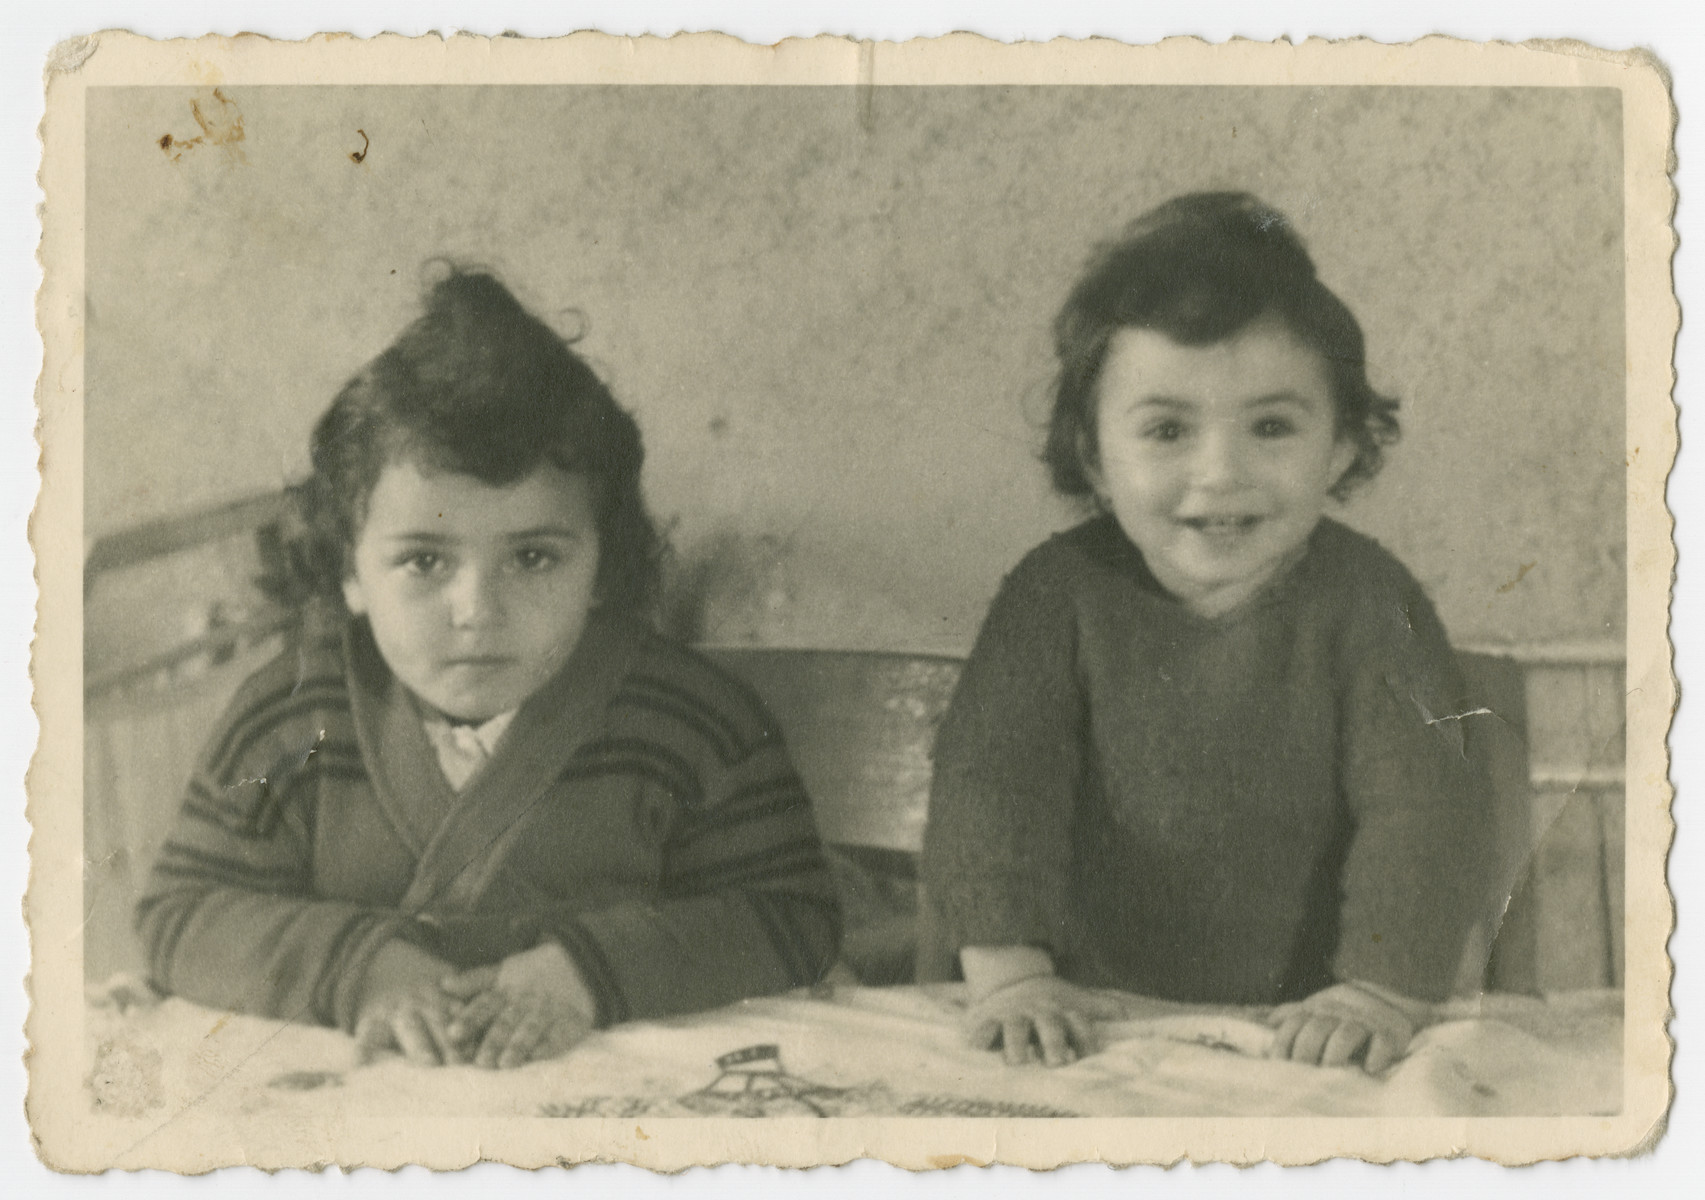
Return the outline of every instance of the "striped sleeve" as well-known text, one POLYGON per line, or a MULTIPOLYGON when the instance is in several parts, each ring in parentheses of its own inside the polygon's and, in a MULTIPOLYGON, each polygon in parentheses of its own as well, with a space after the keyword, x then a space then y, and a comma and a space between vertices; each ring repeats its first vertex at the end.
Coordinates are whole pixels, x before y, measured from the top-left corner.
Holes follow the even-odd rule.
POLYGON ((327 774, 360 772, 360 755, 348 733, 347 699, 340 673, 299 674, 293 657, 288 664, 264 668, 239 691, 198 764, 176 822, 153 867, 135 915, 153 981, 160 989, 210 1006, 267 1016, 353 1027, 359 982, 369 959, 402 925, 393 912, 319 899, 312 894, 313 803, 318 781, 327 774))
POLYGON ((651 763, 686 809, 667 846, 660 897, 577 914, 554 931, 575 958, 598 1001, 600 1024, 706 1009, 816 983, 833 963, 841 933, 839 909, 806 793, 775 724, 754 693, 710 664, 673 646, 670 654, 653 653, 628 680, 616 701, 616 717, 633 758, 651 763))

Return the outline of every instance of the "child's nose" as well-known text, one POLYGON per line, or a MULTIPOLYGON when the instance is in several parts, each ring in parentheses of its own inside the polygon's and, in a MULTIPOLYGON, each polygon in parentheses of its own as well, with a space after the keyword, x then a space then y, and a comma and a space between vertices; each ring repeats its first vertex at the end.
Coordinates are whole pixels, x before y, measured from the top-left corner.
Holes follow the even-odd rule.
POLYGON ((468 567, 458 572, 447 592, 450 622, 455 628, 476 628, 491 624, 502 616, 502 601, 497 572, 468 567))
POLYGON ((1212 490, 1235 486, 1242 478, 1242 458, 1239 439, 1228 431, 1211 431, 1199 440, 1192 473, 1195 486, 1212 490))

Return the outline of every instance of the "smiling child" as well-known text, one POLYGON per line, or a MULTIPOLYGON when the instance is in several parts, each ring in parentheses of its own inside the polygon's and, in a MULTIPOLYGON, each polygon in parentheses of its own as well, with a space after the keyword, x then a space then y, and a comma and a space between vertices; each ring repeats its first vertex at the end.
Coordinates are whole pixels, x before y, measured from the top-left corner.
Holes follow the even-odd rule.
POLYGON ((1453 983, 1483 888, 1492 838, 1489 782, 1465 752, 1461 722, 1435 719, 1460 710, 1464 687, 1444 632, 1419 584, 1378 544, 1323 516, 1330 502, 1375 473, 1396 430, 1395 405, 1368 384, 1360 325, 1324 284, 1284 216, 1242 193, 1184 195, 1142 217, 1092 261, 1055 323, 1060 370, 1046 456, 1057 490, 1093 504, 1095 517, 1033 550, 1002 583, 938 738, 923 870, 930 907, 919 972, 968 982, 967 1035, 1016 1062, 1066 1063, 1094 1047, 1095 1022, 1121 1013, 1111 988, 1179 1001, 1274 1006, 1275 1053, 1298 1061, 1381 1070, 1397 1059, 1453 983))
POLYGON ((313 431, 311 477, 295 491, 297 523, 276 550, 274 589, 304 607, 298 642, 246 682, 213 735, 136 914, 157 986, 208 1005, 344 1027, 371 1053, 395 1047, 417 1062, 511 1066, 563 1052, 597 1025, 708 1008, 817 981, 835 956, 840 918, 807 798, 772 720, 749 690, 697 655, 654 634, 643 617, 656 582, 658 540, 640 497, 640 432, 587 365, 488 274, 453 272, 431 290, 425 313, 344 388, 313 431))

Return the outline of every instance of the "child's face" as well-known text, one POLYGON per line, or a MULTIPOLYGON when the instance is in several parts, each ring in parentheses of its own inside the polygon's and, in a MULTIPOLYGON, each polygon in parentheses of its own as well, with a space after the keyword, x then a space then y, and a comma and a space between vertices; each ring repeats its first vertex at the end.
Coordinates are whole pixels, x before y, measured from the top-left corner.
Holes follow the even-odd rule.
POLYGON ((371 496, 343 592, 351 612, 367 616, 378 648, 394 674, 420 699, 450 717, 479 722, 517 707, 559 670, 577 645, 593 602, 600 550, 594 508, 586 479, 546 465, 509 487, 491 486, 471 476, 449 472, 424 473, 410 462, 386 466, 371 496))
POLYGON ((1322 515, 1330 491, 1356 457, 1353 443, 1337 435, 1335 403, 1326 363, 1318 353, 1302 344, 1277 317, 1263 316, 1224 341, 1198 346, 1184 346, 1156 331, 1123 327, 1111 339, 1097 389, 1099 462, 1090 472, 1099 494, 1162 585, 1190 607, 1209 616, 1225 612, 1256 592, 1299 552, 1322 515))

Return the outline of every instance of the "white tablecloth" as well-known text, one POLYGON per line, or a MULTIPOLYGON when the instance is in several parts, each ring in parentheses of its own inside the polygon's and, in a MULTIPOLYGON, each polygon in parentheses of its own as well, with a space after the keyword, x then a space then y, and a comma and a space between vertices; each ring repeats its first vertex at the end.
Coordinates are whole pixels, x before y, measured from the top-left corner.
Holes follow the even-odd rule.
POLYGON ((1501 995, 1451 1006, 1444 1021, 1424 1031, 1403 1063, 1378 1080, 1353 1069, 1322 1069, 1260 1058, 1270 1033, 1253 1012, 1132 1000, 1132 1019, 1105 1026, 1103 1050, 1067 1068, 1005 1067, 994 1054, 966 1049, 955 1032, 959 1000, 956 987, 839 988, 756 1000, 692 1017, 631 1024, 595 1034, 564 1058, 502 1073, 470 1067, 418 1068, 394 1057, 359 1066, 351 1038, 332 1030, 209 1011, 175 998, 147 1007, 91 1009, 88 1084, 92 1112, 120 1118, 166 1119, 193 1106, 205 1114, 319 1124, 353 1118, 424 1116, 881 1116, 1542 1115, 1615 1113, 1621 1105, 1622 998, 1615 992, 1570 993, 1545 1000, 1501 995))

